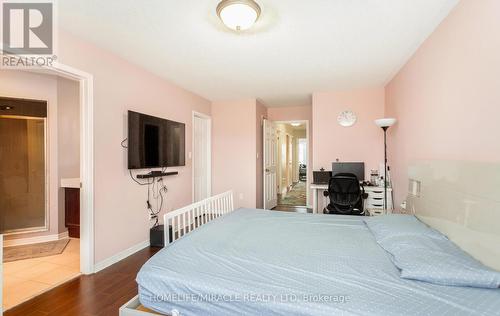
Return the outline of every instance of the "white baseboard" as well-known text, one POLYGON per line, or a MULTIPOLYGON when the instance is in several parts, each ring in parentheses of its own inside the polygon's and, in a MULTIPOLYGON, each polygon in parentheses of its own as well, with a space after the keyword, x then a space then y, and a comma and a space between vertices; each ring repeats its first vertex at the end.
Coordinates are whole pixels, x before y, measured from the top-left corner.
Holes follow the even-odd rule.
POLYGON ((46 235, 33 237, 23 238, 14 239, 8 240, 4 240, 4 247, 8 247, 24 245, 40 243, 55 241, 68 238, 69 236, 67 231, 64 232, 59 234, 46 235))
POLYGON ((150 241, 148 240, 135 245, 116 254, 95 264, 94 268, 94 272, 96 273, 120 261, 141 250, 150 246, 150 241))

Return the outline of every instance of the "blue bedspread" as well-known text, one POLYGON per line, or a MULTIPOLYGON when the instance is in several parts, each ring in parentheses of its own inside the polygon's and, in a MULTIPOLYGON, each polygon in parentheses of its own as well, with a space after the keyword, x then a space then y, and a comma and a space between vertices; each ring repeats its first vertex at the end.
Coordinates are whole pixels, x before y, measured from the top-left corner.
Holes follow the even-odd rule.
POLYGON ((500 289, 485 289, 441 286, 422 282, 402 279, 398 270, 391 261, 388 254, 378 245, 360 217, 303 214, 241 209, 209 223, 184 237, 158 253, 143 266, 137 277, 141 304, 160 313, 169 313, 175 308, 182 315, 353 315, 500 315, 500 289))

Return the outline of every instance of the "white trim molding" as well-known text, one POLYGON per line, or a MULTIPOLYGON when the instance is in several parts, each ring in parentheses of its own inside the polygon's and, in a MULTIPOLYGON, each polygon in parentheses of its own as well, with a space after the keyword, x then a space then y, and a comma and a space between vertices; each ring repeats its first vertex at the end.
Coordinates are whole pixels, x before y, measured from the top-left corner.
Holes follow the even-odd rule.
POLYGON ((65 231, 65 232, 57 234, 47 235, 37 236, 33 237, 21 238, 16 239, 4 240, 3 246, 6 247, 18 246, 32 244, 48 242, 69 238, 68 233, 68 231, 65 231))
POLYGON ((132 255, 150 246, 150 241, 148 240, 137 244, 114 255, 99 262, 95 264, 95 267, 94 272, 96 273, 132 255))

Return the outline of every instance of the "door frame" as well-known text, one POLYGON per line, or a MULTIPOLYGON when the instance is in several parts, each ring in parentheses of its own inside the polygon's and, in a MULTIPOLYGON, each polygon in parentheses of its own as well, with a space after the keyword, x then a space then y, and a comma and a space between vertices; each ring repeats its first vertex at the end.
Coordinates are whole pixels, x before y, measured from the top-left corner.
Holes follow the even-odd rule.
POLYGON ((80 269, 81 273, 87 275, 95 273, 95 233, 94 229, 95 225, 94 212, 94 127, 93 116, 94 108, 93 75, 86 72, 58 62, 54 62, 51 66, 46 66, 34 69, 27 69, 28 72, 52 74, 57 75, 75 81, 79 82, 80 98, 80 193, 80 269))
POLYGON ((273 121, 274 123, 279 124, 302 123, 306 124, 306 132, 307 150, 306 161, 307 171, 306 178, 307 176, 306 187, 306 204, 307 209, 312 207, 310 203, 311 201, 311 191, 310 187, 312 178, 311 180, 310 173, 311 175, 313 174, 309 172, 313 169, 311 169, 311 165, 312 159, 310 159, 312 154, 311 146, 310 131, 310 121, 308 120, 288 120, 284 121, 283 120, 279 121, 273 121))
POLYGON ((195 142, 194 123, 196 117, 208 120, 208 142, 207 146, 208 150, 207 165, 210 167, 208 168, 207 181, 208 192, 209 198, 212 194, 212 119, 209 115, 196 111, 192 111, 192 148, 191 152, 192 152, 191 156, 192 172, 192 201, 194 204, 195 196, 195 169, 194 160, 195 155, 194 146, 195 142))

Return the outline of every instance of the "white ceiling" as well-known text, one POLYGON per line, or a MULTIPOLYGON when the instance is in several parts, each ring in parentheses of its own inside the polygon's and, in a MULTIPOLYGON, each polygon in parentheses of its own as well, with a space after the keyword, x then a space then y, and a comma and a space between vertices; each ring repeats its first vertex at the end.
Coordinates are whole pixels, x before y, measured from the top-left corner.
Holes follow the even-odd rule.
POLYGON ((226 100, 257 97, 270 106, 309 105, 312 92, 382 86, 386 84, 460 0, 256 0, 262 8, 262 15, 254 28, 239 35, 226 29, 217 18, 214 10, 220 0, 62 0, 58 2, 61 27, 114 52, 177 84, 210 100, 226 100))

